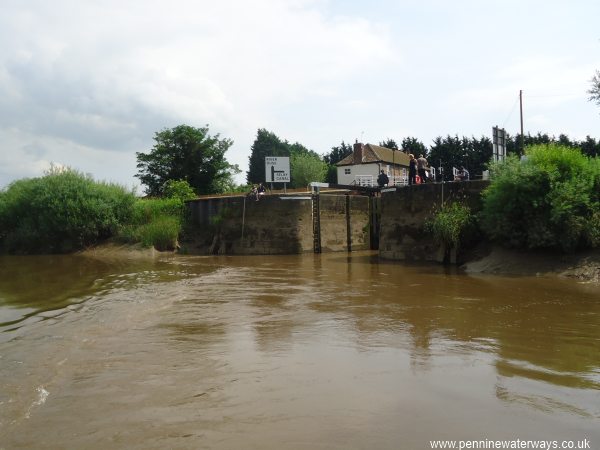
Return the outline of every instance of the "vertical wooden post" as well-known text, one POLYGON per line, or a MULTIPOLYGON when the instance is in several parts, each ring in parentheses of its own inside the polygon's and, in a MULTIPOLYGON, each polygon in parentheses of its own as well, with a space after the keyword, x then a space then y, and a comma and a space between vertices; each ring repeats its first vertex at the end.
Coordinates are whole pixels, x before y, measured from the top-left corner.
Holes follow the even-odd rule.
POLYGON ((350 205, 350 198, 349 194, 346 194, 345 199, 345 204, 346 220, 347 242, 347 251, 350 252, 352 251, 352 235, 351 228, 350 205))

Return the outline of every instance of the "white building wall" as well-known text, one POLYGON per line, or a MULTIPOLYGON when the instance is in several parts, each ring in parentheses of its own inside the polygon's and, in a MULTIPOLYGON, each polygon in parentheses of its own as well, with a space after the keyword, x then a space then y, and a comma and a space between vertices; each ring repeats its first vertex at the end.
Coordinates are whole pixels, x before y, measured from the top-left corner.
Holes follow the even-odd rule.
POLYGON ((373 176, 375 185, 379 172, 379 163, 371 163, 367 164, 364 164, 348 166, 341 166, 337 167, 338 184, 350 185, 354 183, 357 175, 369 175, 373 176), (350 168, 350 174, 346 174, 345 171, 350 168))

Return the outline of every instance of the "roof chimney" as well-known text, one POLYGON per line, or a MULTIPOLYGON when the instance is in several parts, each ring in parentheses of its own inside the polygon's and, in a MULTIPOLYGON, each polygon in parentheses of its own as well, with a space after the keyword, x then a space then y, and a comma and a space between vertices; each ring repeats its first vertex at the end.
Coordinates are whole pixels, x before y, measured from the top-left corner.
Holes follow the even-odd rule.
POLYGON ((362 164, 363 158, 363 144, 361 143, 356 142, 353 146, 353 162, 355 165, 358 164, 362 164))

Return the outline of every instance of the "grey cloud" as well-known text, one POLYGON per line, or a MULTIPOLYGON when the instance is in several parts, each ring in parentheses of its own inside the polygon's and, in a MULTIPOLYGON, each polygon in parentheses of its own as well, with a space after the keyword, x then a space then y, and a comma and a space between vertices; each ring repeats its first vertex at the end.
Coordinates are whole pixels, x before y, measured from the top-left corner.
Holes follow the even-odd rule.
POLYGON ((137 99, 112 90, 108 84, 104 85, 93 79, 69 77, 64 75, 62 70, 46 70, 33 64, 13 64, 5 68, 18 95, 11 96, 0 104, 0 119, 5 126, 16 127, 35 134, 70 140, 83 146, 114 151, 132 151, 131 144, 148 139, 170 119, 159 111, 152 111, 137 99))

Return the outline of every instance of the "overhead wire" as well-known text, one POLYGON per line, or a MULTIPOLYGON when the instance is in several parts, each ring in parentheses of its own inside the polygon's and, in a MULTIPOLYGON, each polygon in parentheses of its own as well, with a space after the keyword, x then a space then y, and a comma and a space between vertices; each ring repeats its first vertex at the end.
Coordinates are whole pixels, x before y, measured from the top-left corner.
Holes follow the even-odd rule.
POLYGON ((502 128, 504 128, 506 124, 511 117, 514 111, 519 100, 519 96, 516 96, 515 101, 508 115, 502 125, 502 128))

